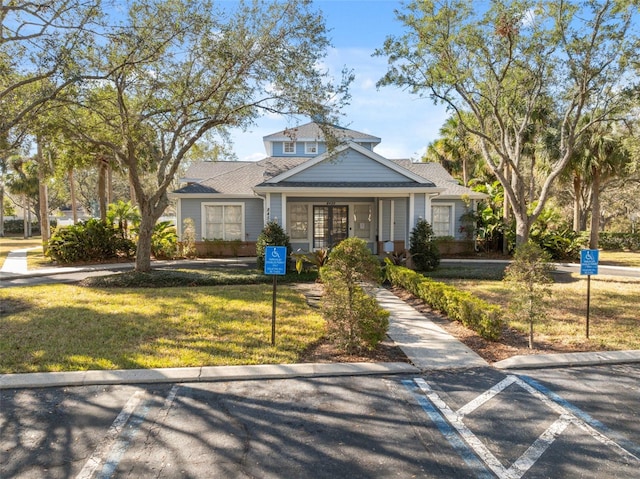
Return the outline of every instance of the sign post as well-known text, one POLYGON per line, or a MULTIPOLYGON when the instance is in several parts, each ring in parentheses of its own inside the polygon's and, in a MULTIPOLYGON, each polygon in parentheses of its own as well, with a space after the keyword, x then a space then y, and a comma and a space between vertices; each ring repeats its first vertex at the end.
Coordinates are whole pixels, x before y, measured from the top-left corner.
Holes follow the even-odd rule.
POLYGON ((273 287, 272 310, 272 322, 271 343, 273 347, 275 344, 276 307, 277 285, 277 275, 286 275, 287 253, 287 248, 284 246, 266 246, 265 251, 264 274, 271 275, 273 276, 273 287))
POLYGON ((586 325, 586 338, 589 339, 590 306, 590 283, 591 275, 597 275, 598 273, 599 250, 591 249, 585 249, 581 251, 580 275, 587 275, 587 302, 586 325))

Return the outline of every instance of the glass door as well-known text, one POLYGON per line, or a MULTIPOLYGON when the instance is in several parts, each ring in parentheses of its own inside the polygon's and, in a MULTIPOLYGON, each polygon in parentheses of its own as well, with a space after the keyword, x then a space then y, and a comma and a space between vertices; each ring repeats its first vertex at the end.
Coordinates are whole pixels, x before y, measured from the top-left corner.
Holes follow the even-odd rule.
POLYGON ((328 205, 326 206, 314 206, 313 213, 314 222, 313 239, 313 245, 314 249, 330 249, 344 239, 348 237, 348 206, 340 206, 328 205))

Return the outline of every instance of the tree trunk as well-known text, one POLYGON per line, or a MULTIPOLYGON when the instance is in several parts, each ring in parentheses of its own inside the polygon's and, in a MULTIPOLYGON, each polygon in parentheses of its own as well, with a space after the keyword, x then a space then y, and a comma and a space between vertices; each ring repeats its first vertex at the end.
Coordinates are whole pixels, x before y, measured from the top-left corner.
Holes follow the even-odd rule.
POLYGON ((38 165, 39 200, 39 204, 40 218, 39 218, 43 250, 46 254, 46 251, 49 239, 49 212, 47 180, 45 173, 45 167, 41 143, 38 141, 37 149, 38 165))
POLYGON ((578 233, 583 230, 581 230, 581 218, 582 214, 581 201, 581 181, 579 175, 574 175, 573 182, 574 201, 573 202, 573 228, 574 232, 578 233))
POLYGON ((107 205, 107 161, 104 157, 100 156, 98 159, 98 189, 99 211, 100 218, 102 221, 106 221, 107 205))
POLYGON ((600 168, 595 167, 592 172, 593 178, 591 187, 592 191, 592 200, 591 223, 590 239, 589 244, 590 249, 597 249, 599 241, 600 217, 600 201, 599 197, 600 183, 600 168))
POLYGON ((0 237, 4 237, 4 188, 2 179, 0 177, 0 237))
POLYGON ((23 197, 23 227, 24 239, 28 239, 29 237, 29 230, 27 214, 29 208, 28 201, 26 194, 24 194, 23 197))
POLYGON ((71 167, 68 171, 68 176, 70 192, 72 212, 73 224, 76 224, 78 219, 77 208, 77 202, 75 186, 73 169, 71 167))

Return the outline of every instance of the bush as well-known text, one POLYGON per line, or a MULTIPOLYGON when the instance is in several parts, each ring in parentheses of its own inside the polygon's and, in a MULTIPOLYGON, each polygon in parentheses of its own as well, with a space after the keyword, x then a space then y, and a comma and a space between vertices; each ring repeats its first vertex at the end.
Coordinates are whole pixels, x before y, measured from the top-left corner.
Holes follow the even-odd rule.
POLYGON ((155 224, 151 239, 151 252, 156 259, 172 259, 176 257, 178 252, 178 239, 176 229, 171 221, 165 221, 155 224))
POLYGON ((360 350, 372 350, 384 339, 389 325, 389 313, 380 307, 374 297, 368 294, 363 285, 378 285, 381 279, 381 268, 378 260, 369 250, 364 240, 357 238, 348 238, 337 245, 330 254, 327 264, 320 269, 320 275, 325 287, 325 293, 322 302, 323 315, 326 321, 329 338, 341 349, 348 352, 356 352, 360 350))
POLYGON ((640 233, 621 233, 601 232, 599 236, 599 247, 604 250, 639 251, 640 249, 640 233))
POLYGON ((514 320, 522 320, 529 323, 529 347, 533 349, 533 332, 534 322, 546 316, 546 298, 552 294, 549 286, 553 281, 551 275, 554 267, 550 264, 551 256, 536 244, 530 241, 516 248, 513 262, 506 268, 504 280, 510 287, 513 293, 509 306, 509 313, 514 320))
POLYGON ((403 288, 424 301, 433 308, 447 315, 450 319, 459 321, 464 325, 475 331, 484 338, 491 340, 499 339, 502 329, 502 310, 498 306, 492 305, 483 300, 475 297, 470 293, 459 290, 452 286, 432 280, 404 267, 393 265, 391 261, 387 261, 386 270, 386 277, 393 285, 403 288))
POLYGON ((440 262, 440 256, 433 230, 430 224, 425 220, 420 219, 417 223, 415 227, 411 232, 410 239, 410 252, 414 267, 419 271, 430 271, 436 269, 440 262))
POLYGON ((122 237, 117 229, 97 219, 90 219, 84 222, 80 222, 74 225, 57 229, 51 237, 47 246, 47 256, 60 263, 70 263, 107 260, 122 256, 129 258, 135 254, 135 244, 131 241, 122 237))
POLYGON ((276 221, 270 221, 265 226, 257 238, 256 248, 257 264, 259 270, 264 270, 266 246, 287 246, 287 257, 289 257, 291 247, 290 246, 289 236, 285 232, 283 228, 276 221))

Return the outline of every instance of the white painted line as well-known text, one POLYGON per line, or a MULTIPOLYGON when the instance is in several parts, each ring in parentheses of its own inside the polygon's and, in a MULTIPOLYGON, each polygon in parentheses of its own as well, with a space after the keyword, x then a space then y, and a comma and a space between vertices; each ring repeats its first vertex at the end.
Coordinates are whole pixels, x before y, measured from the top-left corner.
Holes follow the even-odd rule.
POLYGON ((458 408, 457 415, 464 416, 474 411, 479 407, 494 397, 516 381, 516 376, 507 376, 505 379, 459 409, 458 408))
POLYGON ((110 427, 105 436, 96 448, 93 453, 85 463, 84 467, 76 477, 76 479, 91 479, 98 468, 103 462, 105 457, 120 434, 133 413, 141 401, 145 391, 136 391, 129 399, 110 427))
POLYGON ((560 414, 565 415, 571 418, 571 422, 586 432, 596 440, 610 447, 623 456, 630 458, 636 461, 640 462, 640 457, 631 452, 613 440, 601 433, 574 414, 569 410, 554 401, 518 377, 516 383, 543 402, 549 407, 560 414))
POLYGON ((569 416, 563 416, 554 422, 511 466, 509 470, 516 477, 522 477, 535 463, 555 440, 566 428, 572 422, 569 416))
POLYGON ((500 462, 475 435, 466 426, 462 421, 462 417, 451 410, 423 378, 415 378, 414 381, 430 400, 441 412, 451 425, 455 427, 458 432, 465 441, 476 453, 485 464, 497 475, 499 479, 519 479, 515 476, 512 477, 500 462))

